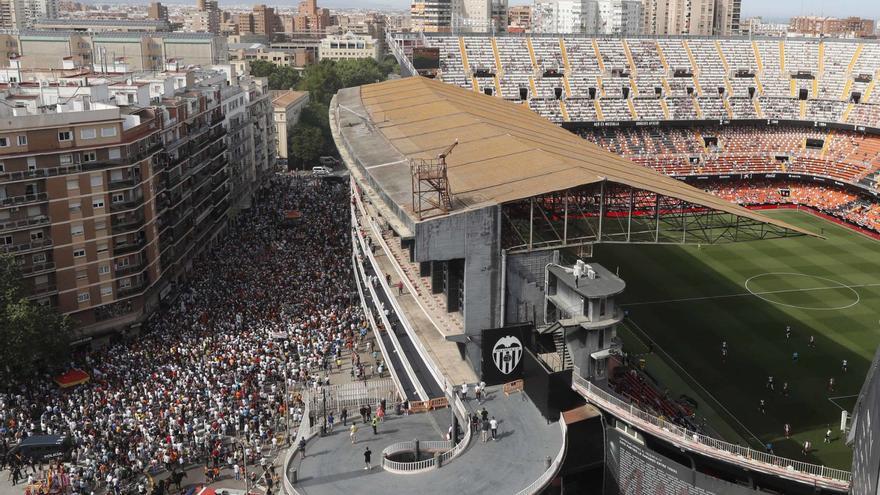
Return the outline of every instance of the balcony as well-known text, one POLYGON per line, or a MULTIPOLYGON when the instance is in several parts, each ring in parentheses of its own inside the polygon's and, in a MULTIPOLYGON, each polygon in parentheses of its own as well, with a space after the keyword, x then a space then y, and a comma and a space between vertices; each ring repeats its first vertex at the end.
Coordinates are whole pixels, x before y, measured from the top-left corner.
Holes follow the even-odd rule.
POLYGON ((40 192, 38 193, 21 195, 17 196, 11 196, 0 199, 0 206, 16 206, 29 204, 48 200, 48 194, 45 192, 40 192))
POLYGON ((139 241, 119 243, 113 246, 113 255, 116 256, 130 253, 135 252, 143 248, 146 244, 146 240, 139 240, 139 241))
POLYGON ((139 183, 139 179, 133 176, 128 178, 115 180, 111 180, 108 184, 108 191, 112 191, 122 189, 131 188, 135 186, 135 184, 139 183))
POLYGON ((38 250, 52 247, 53 243, 51 239, 43 239, 45 240, 34 241, 27 243, 12 245, 6 245, 0 246, 0 252, 5 253, 22 253, 34 250, 38 250))
POLYGON ((23 266, 19 267, 20 273, 24 276, 31 276, 40 274, 44 272, 54 271, 55 267, 55 262, 47 262, 45 263, 41 263, 28 266, 23 266))
POLYGON ((35 297, 35 298, 47 296, 57 292, 57 286, 53 283, 49 283, 39 284, 34 286, 31 291, 31 297, 35 297))
POLYGON ((144 218, 142 214, 140 215, 136 215, 132 217, 120 218, 115 218, 111 220, 111 233, 114 235, 118 235, 133 230, 135 230, 143 226, 144 222, 144 218))
POLYGON ((81 172, 82 168, 78 165, 71 165, 71 166, 47 168, 26 171, 10 172, 0 173, 0 181, 5 182, 10 182, 44 178, 81 172))
POLYGON ((117 298, 123 298, 131 296, 143 292, 148 285, 145 280, 140 280, 142 281, 133 282, 131 286, 123 288, 121 286, 117 291, 117 298))
POLYGON ((117 203, 111 203, 110 208, 111 212, 116 212, 128 210, 135 208, 143 204, 144 198, 142 196, 133 199, 129 199, 123 202, 117 203))
POLYGON ((121 277, 141 272, 147 267, 147 263, 145 261, 141 261, 136 264, 132 265, 122 266, 116 265, 114 272, 116 277, 121 277))
POLYGON ((0 232, 33 227, 48 224, 51 222, 47 215, 40 215, 38 216, 16 220, 9 220, 4 222, 0 222, 0 232))

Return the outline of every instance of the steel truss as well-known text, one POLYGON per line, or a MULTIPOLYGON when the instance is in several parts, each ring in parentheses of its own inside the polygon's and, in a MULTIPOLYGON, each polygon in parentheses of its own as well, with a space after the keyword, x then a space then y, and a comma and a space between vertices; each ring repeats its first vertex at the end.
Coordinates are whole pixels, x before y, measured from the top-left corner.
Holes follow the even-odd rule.
POLYGON ((502 246, 510 253, 573 247, 597 243, 709 244, 728 243, 803 235, 781 227, 695 204, 676 198, 612 182, 602 182, 537 196, 502 205, 502 246))

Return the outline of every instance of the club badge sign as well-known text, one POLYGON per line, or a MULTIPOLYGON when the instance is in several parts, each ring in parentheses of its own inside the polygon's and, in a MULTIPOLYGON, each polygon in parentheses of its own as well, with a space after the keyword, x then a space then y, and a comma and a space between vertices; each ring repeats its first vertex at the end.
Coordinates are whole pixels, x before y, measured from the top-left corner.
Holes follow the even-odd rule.
POLYGON ((524 350, 524 334, 528 326, 514 326, 495 329, 483 330, 482 335, 482 349, 483 353, 482 378, 487 384, 493 385, 516 380, 522 377, 522 365, 524 350))

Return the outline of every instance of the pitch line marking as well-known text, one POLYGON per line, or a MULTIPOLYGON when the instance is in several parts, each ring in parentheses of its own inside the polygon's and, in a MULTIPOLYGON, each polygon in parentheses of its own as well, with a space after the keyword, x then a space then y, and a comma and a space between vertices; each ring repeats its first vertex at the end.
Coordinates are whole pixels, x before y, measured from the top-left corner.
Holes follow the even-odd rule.
POLYGON ((858 397, 858 394, 854 394, 852 395, 841 396, 829 397, 828 399, 830 402, 842 410, 846 410, 845 408, 839 405, 836 401, 836 399, 843 399, 847 398, 858 397))
POLYGON ((873 287, 879 287, 880 283, 872 283, 868 284, 845 285, 829 287, 819 287, 799 289, 787 289, 774 291, 750 292, 721 295, 692 297, 684 298, 637 302, 620 304, 621 307, 635 306, 694 301, 751 296, 767 295, 792 292, 801 292, 825 290, 848 288, 849 289, 873 287))
POLYGON ((789 272, 772 272, 755 275, 746 280, 744 284, 745 288, 759 298, 769 303, 792 308, 808 310, 817 310, 822 311, 847 309, 856 305, 860 302, 860 294, 851 287, 838 281, 829 278, 813 275, 789 272), (828 287, 824 289, 845 288, 852 292, 856 297, 855 301, 847 305, 843 305, 835 307, 825 308, 821 308, 798 305, 774 301, 764 297, 760 294, 749 289, 749 282, 755 279, 766 276, 775 276, 773 275, 798 276, 812 278, 822 281, 837 284, 837 287, 828 287))

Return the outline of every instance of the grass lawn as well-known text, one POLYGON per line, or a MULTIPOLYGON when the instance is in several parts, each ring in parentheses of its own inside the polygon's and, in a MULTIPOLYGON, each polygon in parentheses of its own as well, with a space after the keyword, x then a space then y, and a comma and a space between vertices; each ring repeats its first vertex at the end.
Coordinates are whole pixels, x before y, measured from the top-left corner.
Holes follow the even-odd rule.
POLYGON ((662 359, 664 368, 671 369, 713 409, 711 416, 728 424, 715 427, 721 432, 733 430, 756 447, 772 442, 776 454, 849 470, 852 454, 839 432, 841 409, 851 411, 880 338, 880 243, 801 211, 776 211, 768 214, 816 232, 824 231, 826 239, 804 237, 711 246, 603 245, 596 248, 592 259, 619 273, 628 286, 620 301, 626 307, 635 338, 654 341, 656 352, 647 361, 662 359), (811 441, 814 451, 805 457, 800 451, 805 440, 811 441), (832 444, 822 444, 827 425, 833 429, 832 444), (792 439, 784 439, 784 423, 792 425, 792 439), (721 356, 722 341, 726 341, 729 351, 726 361, 721 356), (782 396, 782 382, 790 383, 789 397, 782 396), (765 388, 771 374, 775 383, 775 392, 765 388), (759 400, 766 401, 766 413, 760 413, 759 400), (842 359, 848 360, 848 372, 841 371, 842 359), (828 380, 835 378, 834 392, 828 390, 828 380), (809 347, 810 336, 815 336, 815 347, 809 347), (791 358, 794 352, 800 354, 797 362, 791 358), (790 324, 791 338, 785 338, 790 324))

